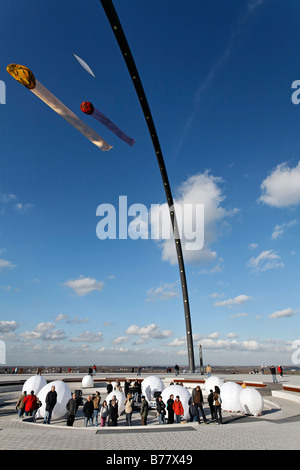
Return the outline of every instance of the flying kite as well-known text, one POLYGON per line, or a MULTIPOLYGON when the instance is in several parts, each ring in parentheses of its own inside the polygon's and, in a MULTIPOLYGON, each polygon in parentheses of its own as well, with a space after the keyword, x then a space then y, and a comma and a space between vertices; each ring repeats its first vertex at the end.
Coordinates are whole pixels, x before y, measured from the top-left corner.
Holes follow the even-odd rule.
POLYGON ((136 142, 131 138, 129 137, 122 131, 111 121, 105 115, 95 108, 94 107, 92 103, 87 101, 84 101, 81 105, 80 107, 81 111, 87 114, 92 116, 98 121, 105 126, 114 133, 121 139, 127 143, 132 146, 136 142))
POLYGON ((86 62, 79 57, 75 54, 73 52, 73 54, 82 67, 90 74, 95 78, 96 78, 93 72, 86 62))
POLYGON ((61 102, 40 83, 36 79, 31 70, 24 66, 16 64, 11 64, 7 66, 7 72, 14 78, 31 91, 43 101, 51 108, 79 131, 93 143, 103 151, 109 151, 112 147, 105 140, 81 120, 69 109, 61 102))

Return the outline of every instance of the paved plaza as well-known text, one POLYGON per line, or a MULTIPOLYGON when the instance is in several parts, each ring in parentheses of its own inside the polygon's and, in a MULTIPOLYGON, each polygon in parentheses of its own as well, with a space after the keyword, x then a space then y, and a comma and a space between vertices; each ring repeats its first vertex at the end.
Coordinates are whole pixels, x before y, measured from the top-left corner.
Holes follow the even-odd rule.
MULTIPOLYGON (((67 427, 65 418, 53 420, 50 425, 44 425, 41 418, 35 423, 18 418, 15 409, 15 404, 22 389, 21 376, 3 375, 0 379, 0 450, 92 450, 115 451, 115 455, 130 450, 133 455, 138 455, 138 451, 152 451, 154 454, 179 451, 188 452, 204 450, 300 450, 300 392, 282 392, 283 384, 300 386, 300 377, 295 375, 278 378, 279 384, 272 384, 271 375, 255 376, 219 375, 226 381, 250 381, 264 382, 265 388, 257 387, 264 399, 264 407, 262 415, 257 417, 235 413, 223 412, 223 424, 219 426, 208 419, 208 424, 187 422, 171 425, 159 425, 155 410, 150 410, 148 426, 141 426, 138 408, 133 413, 132 420, 133 426, 127 428, 124 416, 119 417, 117 428, 84 427, 82 411, 79 407, 73 427, 67 427), (10 382, 9 387, 4 384, 10 382)), ((84 401, 88 395, 98 390, 101 395, 101 403, 106 396, 106 382, 95 382, 93 389, 82 389, 84 401)), ((81 388, 81 377, 76 376, 77 381, 68 383, 71 391, 81 388)), ((61 375, 45 375, 47 382, 64 379, 61 375)), ((206 377, 191 375, 187 376, 181 375, 182 380, 189 378, 202 380, 206 377)), ((210 417, 209 408, 205 399, 205 413, 210 417)), ((196 384, 185 384, 191 390, 196 384)), ((101 378, 101 374, 97 374, 95 378, 101 378)), ((124 380, 120 373, 119 380, 124 380)), ((23 381, 30 377, 23 376, 23 381)))

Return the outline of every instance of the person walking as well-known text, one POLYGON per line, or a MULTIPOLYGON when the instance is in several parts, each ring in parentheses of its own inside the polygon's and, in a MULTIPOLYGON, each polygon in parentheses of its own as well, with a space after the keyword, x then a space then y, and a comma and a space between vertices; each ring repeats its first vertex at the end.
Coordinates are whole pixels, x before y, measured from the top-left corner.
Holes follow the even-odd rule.
POLYGON ((84 422, 84 426, 87 427, 88 422, 89 423, 91 427, 93 424, 93 417, 94 407, 93 403, 92 398, 91 396, 88 396, 86 401, 83 407, 84 422))
POLYGON ((50 423, 52 416, 53 410, 57 402, 57 393, 55 390, 55 386, 52 386, 50 391, 47 393, 45 401, 46 404, 45 409, 45 414, 43 423, 46 424, 50 424, 50 423))
POLYGON ((213 394, 214 406, 215 415, 216 423, 217 424, 219 425, 222 424, 222 418, 221 405, 220 390, 218 386, 215 386, 215 389, 213 394))
POLYGON ((169 399, 167 401, 168 420, 168 424, 173 424, 174 422, 174 412, 173 408, 174 400, 174 396, 175 395, 171 394, 169 399))
POLYGON ((126 424, 127 426, 131 426, 131 420, 133 408, 133 401, 131 393, 128 393, 125 402, 124 401, 125 406, 126 424))
POLYGON ((96 393, 92 398, 94 408, 92 422, 93 420, 93 424, 96 427, 98 427, 98 417, 100 410, 100 406, 101 396, 98 390, 96 393), (95 425, 94 423, 94 418, 95 420, 95 425))
POLYGON ((108 426, 116 426, 118 425, 117 421, 118 417, 118 405, 116 400, 113 396, 113 398, 110 402, 108 408, 108 426))
POLYGON ((141 400, 141 409, 140 407, 141 423, 143 425, 147 425, 148 409, 148 403, 144 395, 143 397, 142 395, 141 400))
POLYGON ((16 410, 18 413, 18 417, 22 417, 25 411, 25 408, 24 399, 27 395, 27 393, 25 390, 19 398, 17 403, 16 404, 16 410))
POLYGON ((173 408, 175 417, 175 421, 176 423, 180 423, 181 421, 181 419, 184 413, 184 409, 183 408, 182 403, 179 396, 176 396, 175 400, 173 404, 173 408))
POLYGON ((199 410, 200 410, 204 423, 207 423, 207 420, 204 412, 203 405, 203 396, 202 391, 199 385, 197 387, 193 389, 192 394, 192 398, 194 406, 195 405, 197 421, 198 421, 198 424, 200 424, 200 415, 199 410))
POLYGON ((67 413, 67 426, 73 426, 77 409, 77 404, 76 395, 77 394, 73 393, 72 397, 69 399, 66 405, 67 413))
POLYGON ((106 400, 104 400, 102 404, 102 406, 100 410, 101 426, 102 427, 104 427, 106 423, 106 421, 108 414, 108 408, 106 400))
POLYGON ((210 410, 211 415, 211 419, 214 420, 215 418, 215 413, 213 401, 214 401, 213 398, 213 390, 211 389, 210 388, 210 392, 207 398, 210 410))
POLYGON ((159 395, 157 402, 157 407, 156 407, 158 418, 159 416, 159 424, 165 424, 166 422, 165 416, 166 414, 166 405, 162 399, 161 395, 160 397, 159 395))

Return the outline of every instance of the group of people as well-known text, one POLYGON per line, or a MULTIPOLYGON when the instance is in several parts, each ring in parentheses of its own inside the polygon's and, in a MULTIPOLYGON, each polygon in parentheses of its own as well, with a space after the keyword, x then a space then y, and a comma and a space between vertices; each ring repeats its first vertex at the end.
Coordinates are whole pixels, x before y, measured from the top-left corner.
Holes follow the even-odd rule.
MULTIPOLYGON (((36 417, 37 411, 43 404, 35 394, 33 389, 30 393, 28 396, 27 391, 23 391, 16 404, 16 410, 19 417, 27 416, 31 416, 34 423, 36 421, 36 417)), ((55 386, 52 386, 50 391, 47 394, 45 398, 45 403, 44 424, 50 424, 54 407, 55 407, 57 400, 57 393, 55 390, 55 386)))

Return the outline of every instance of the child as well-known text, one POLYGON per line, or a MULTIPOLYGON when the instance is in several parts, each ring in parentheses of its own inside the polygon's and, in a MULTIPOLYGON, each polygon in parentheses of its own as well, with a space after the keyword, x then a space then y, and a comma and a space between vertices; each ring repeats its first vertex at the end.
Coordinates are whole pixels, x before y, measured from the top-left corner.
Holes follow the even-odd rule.
POLYGON ((173 404, 173 408, 175 416, 175 421, 176 423, 180 423, 181 422, 181 418, 183 415, 184 414, 184 410, 179 396, 176 396, 176 398, 173 404))

